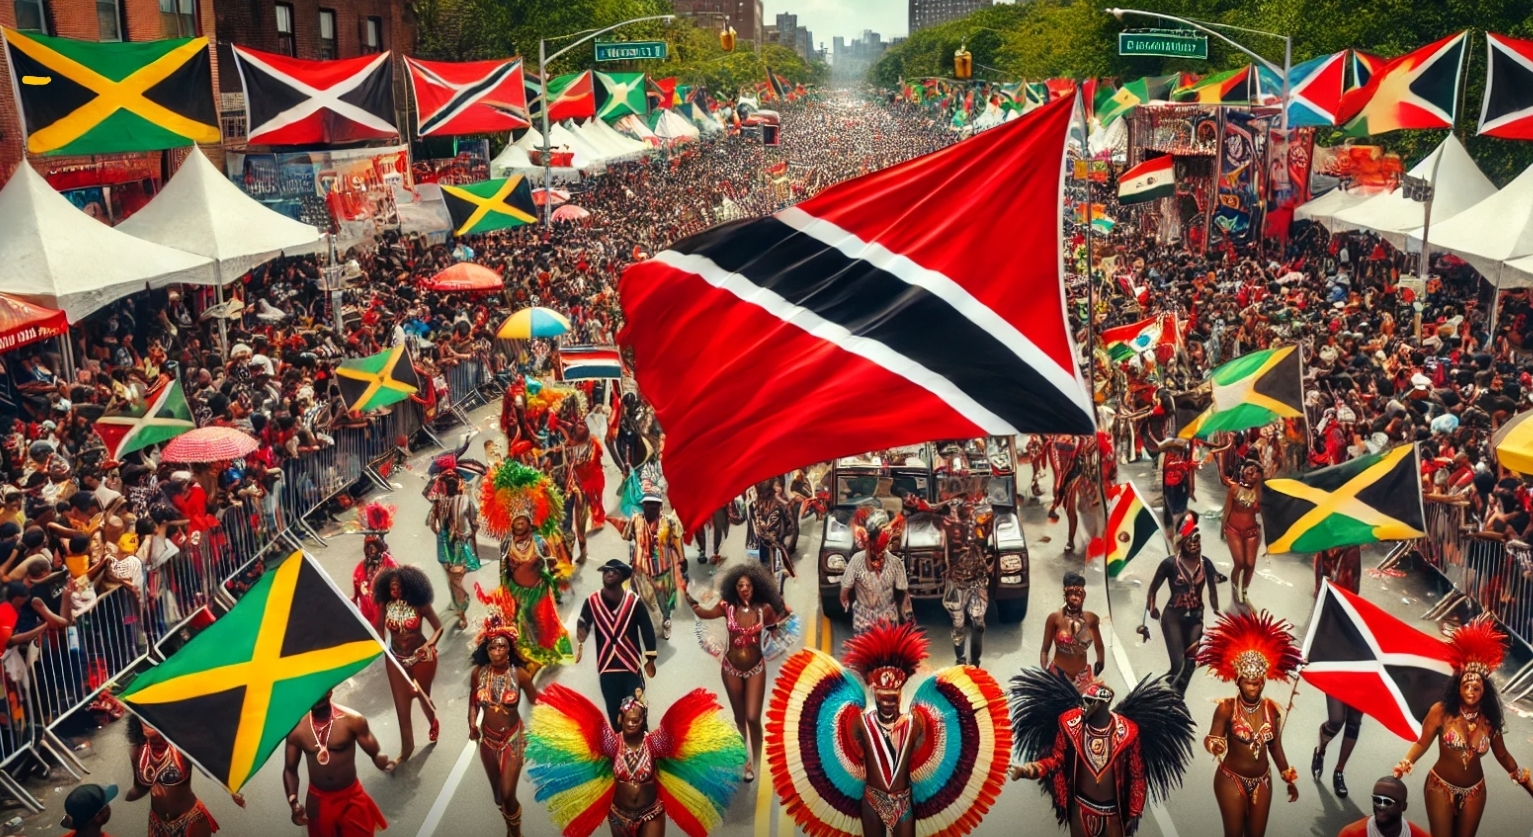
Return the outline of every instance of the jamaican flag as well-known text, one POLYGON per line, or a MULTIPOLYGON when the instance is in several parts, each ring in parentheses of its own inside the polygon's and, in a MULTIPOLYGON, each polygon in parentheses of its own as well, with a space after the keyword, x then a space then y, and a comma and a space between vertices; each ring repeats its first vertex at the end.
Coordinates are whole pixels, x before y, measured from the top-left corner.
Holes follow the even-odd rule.
POLYGON ((159 150, 222 140, 213 97, 207 38, 103 43, 73 40, 4 29, 3 38, 23 116, 28 153, 82 155, 159 150))
POLYGON ((505 178, 458 186, 442 184, 441 188, 445 202, 451 215, 455 236, 482 233, 536 223, 538 210, 533 198, 531 188, 523 174, 505 178))
POLYGON ((1216 368, 1210 375, 1212 386, 1212 404, 1196 423, 1183 426, 1179 434, 1182 438, 1206 438, 1214 432, 1242 430, 1265 425, 1281 419, 1298 417, 1303 414, 1302 372, 1300 356, 1293 345, 1245 354, 1216 368))
POLYGON ((312 557, 298 551, 256 583, 236 606, 155 667, 136 677, 119 697, 130 708, 231 791, 238 791, 325 693, 366 667, 384 651, 375 634, 312 557))
POLYGON ((1269 553, 1314 552, 1328 548, 1424 537, 1424 514, 1416 446, 1406 445, 1310 473, 1296 479, 1268 479, 1262 498, 1262 514, 1269 553))
POLYGON ((111 459, 121 460, 128 454, 155 444, 160 444, 195 428, 194 418, 179 381, 173 379, 168 385, 151 392, 152 397, 147 406, 141 409, 103 416, 94 423, 94 429, 106 445, 111 459))
POLYGON ((336 370, 342 397, 346 403, 348 411, 364 412, 388 406, 406 399, 418 391, 420 383, 410 358, 401 344, 371 356, 344 361, 336 370))

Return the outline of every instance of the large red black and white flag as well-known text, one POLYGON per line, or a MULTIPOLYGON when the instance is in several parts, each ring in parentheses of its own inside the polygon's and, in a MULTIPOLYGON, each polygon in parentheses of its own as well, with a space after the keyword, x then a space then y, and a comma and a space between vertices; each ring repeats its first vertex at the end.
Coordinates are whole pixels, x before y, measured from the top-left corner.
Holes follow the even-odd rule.
POLYGON ((233 46, 243 87, 246 106, 249 145, 313 145, 395 137, 399 133, 394 124, 394 104, 390 53, 327 61, 304 60, 233 46))
POLYGON ((698 234, 625 271, 619 289, 627 323, 619 340, 633 349, 635 375, 667 435, 663 461, 673 506, 691 529, 752 483, 835 457, 931 440, 1036 432, 1084 435, 1094 432, 1092 409, 1067 323, 1063 277, 1061 196, 1064 150, 1074 102, 1068 97, 944 150, 834 186, 813 198, 769 217, 731 222, 698 234))
POLYGON ((1302 650, 1306 661, 1301 676, 1317 689, 1365 713, 1402 738, 1413 742, 1420 737, 1421 724, 1433 704, 1442 699, 1445 687, 1453 672, 1448 644, 1414 628, 1366 600, 1327 582, 1321 589, 1302 650))
POLYGON ((522 60, 518 58, 457 63, 428 61, 405 57, 412 90, 417 106, 417 135, 423 137, 502 132, 530 127, 522 60))
POLYGON ((1533 139, 1533 41, 1519 39, 1487 32, 1487 76, 1478 133, 1508 139, 1533 139))

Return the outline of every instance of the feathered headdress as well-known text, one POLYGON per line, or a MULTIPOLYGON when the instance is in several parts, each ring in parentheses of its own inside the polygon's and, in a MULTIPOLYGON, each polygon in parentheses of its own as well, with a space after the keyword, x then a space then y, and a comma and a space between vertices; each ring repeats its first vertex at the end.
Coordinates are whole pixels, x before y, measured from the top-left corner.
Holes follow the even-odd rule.
POLYGON ((395 505, 374 501, 358 508, 358 520, 360 531, 366 534, 381 535, 386 534, 391 530, 397 509, 395 505))
POLYGON ((1212 674, 1228 682, 1243 678, 1263 678, 1269 680, 1287 680, 1302 662, 1301 650, 1294 643, 1291 624, 1264 611, 1258 613, 1244 612, 1237 614, 1225 613, 1205 635, 1198 656, 1198 663, 1209 667, 1212 674))
POLYGON ((519 637, 516 618, 518 602, 504 587, 496 586, 488 595, 478 583, 475 583, 475 593, 480 602, 488 608, 488 612, 483 619, 481 627, 473 642, 473 648, 495 637, 505 636, 514 647, 519 637))
POLYGON ((861 674, 875 692, 899 692, 929 654, 929 642, 924 633, 910 623, 891 624, 883 623, 870 630, 845 642, 844 666, 861 674))
POLYGON ((1507 635, 1500 631, 1490 619, 1481 617, 1457 629, 1449 640, 1450 652, 1455 670, 1464 675, 1474 674, 1484 678, 1499 669, 1506 652, 1507 635))
POLYGON ((481 517, 485 531, 497 538, 503 538, 510 533, 512 521, 518 517, 528 517, 536 533, 545 537, 556 535, 560 530, 564 512, 564 497, 549 477, 538 471, 511 460, 503 460, 489 478, 482 481, 480 501, 481 517))

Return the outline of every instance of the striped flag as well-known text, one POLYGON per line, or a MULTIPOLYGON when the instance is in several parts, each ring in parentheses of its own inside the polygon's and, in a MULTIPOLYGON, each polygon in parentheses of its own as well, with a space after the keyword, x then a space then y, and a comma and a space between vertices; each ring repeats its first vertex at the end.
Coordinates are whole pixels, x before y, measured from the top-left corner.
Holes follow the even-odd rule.
POLYGON ((1174 158, 1170 155, 1164 155, 1144 162, 1126 171, 1120 178, 1118 196, 1120 204, 1126 205, 1145 202, 1175 195, 1174 158))
POLYGON ((1155 515, 1136 487, 1130 481, 1109 486, 1107 491, 1108 517, 1105 538, 1093 539, 1088 548, 1088 558, 1094 558, 1105 554, 1108 578, 1117 577, 1127 564, 1158 538, 1164 544, 1164 536, 1155 515))
POLYGON ((620 379, 623 375, 623 368, 618 348, 611 346, 571 346, 558 349, 562 380, 569 381, 599 379, 620 379))
POLYGON ((1152 352, 1160 345, 1175 345, 1177 341, 1176 322, 1175 315, 1170 314, 1159 317, 1151 318, 1139 322, 1102 331, 1100 337, 1102 343, 1110 358, 1115 362, 1126 361, 1138 354, 1152 352))

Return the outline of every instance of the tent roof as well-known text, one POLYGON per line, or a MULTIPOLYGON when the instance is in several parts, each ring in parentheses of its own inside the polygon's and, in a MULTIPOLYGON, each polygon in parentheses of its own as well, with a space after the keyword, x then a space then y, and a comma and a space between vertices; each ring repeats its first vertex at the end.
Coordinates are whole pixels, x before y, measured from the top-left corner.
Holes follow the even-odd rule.
POLYGON ((514 169, 528 169, 533 168, 527 149, 523 147, 519 143, 507 144, 505 149, 491 161, 490 166, 492 177, 502 177, 504 171, 514 169))
POLYGON ((320 243, 319 229, 284 216, 243 193, 235 184, 221 174, 196 146, 166 186, 143 208, 118 226, 117 230, 144 240, 214 259, 216 282, 230 284, 254 267, 282 253, 312 253, 320 243))
POLYGON ((572 147, 584 152, 584 156, 594 164, 599 165, 605 164, 612 155, 605 149, 591 139, 589 135, 582 131, 577 123, 572 120, 566 123, 561 123, 561 127, 573 138, 572 147))
POLYGON ((1350 190, 1334 188, 1296 208, 1294 216, 1295 220, 1311 220, 1331 229, 1335 214, 1360 204, 1382 193, 1377 191, 1350 190))
POLYGON ((614 128, 603 120, 593 119, 586 124, 585 129, 592 135, 602 137, 612 148, 621 150, 621 154, 646 154, 652 149, 648 144, 635 139, 614 128))
MULTIPOLYGON (((1466 260, 1494 283, 1504 261, 1521 256, 1533 255, 1533 165, 1502 189, 1452 218, 1432 226, 1428 231, 1431 247, 1435 250, 1450 252, 1466 260)), ((1411 230, 1410 240, 1416 249, 1421 246, 1423 229, 1411 230)))
POLYGON ((541 147, 542 143, 542 136, 539 130, 535 127, 531 127, 526 130, 523 136, 514 143, 515 146, 526 150, 532 150, 541 147))
POLYGON ((27 164, 20 165, 0 193, 0 290, 38 304, 63 310, 74 323, 114 301, 144 289, 146 285, 159 287, 175 283, 212 284, 215 274, 211 259, 136 238, 97 221, 72 205, 27 164))
POLYGON ((1533 256, 1524 256, 1505 262, 1505 270, 1501 273, 1500 287, 1533 287, 1533 256))
POLYGON ((661 110, 652 128, 657 136, 675 141, 697 138, 700 134, 700 129, 671 110, 661 110))
MULTIPOLYGON (((1435 190, 1431 219, 1432 223, 1442 223, 1495 193, 1496 189, 1474 163, 1458 139, 1451 133, 1439 147, 1409 171, 1410 176, 1431 180, 1436 167, 1435 190), (1434 163, 1441 155, 1441 165, 1434 163)), ((1333 232, 1360 228, 1376 231, 1397 249, 1404 249, 1408 232, 1422 226, 1425 219, 1425 204, 1407 199, 1400 188, 1339 212, 1334 217, 1333 232)))
POLYGON ((592 159, 591 154, 592 149, 561 124, 555 124, 550 128, 549 135, 550 146, 556 150, 566 146, 574 153, 573 167, 579 169, 585 169, 601 161, 592 159))

